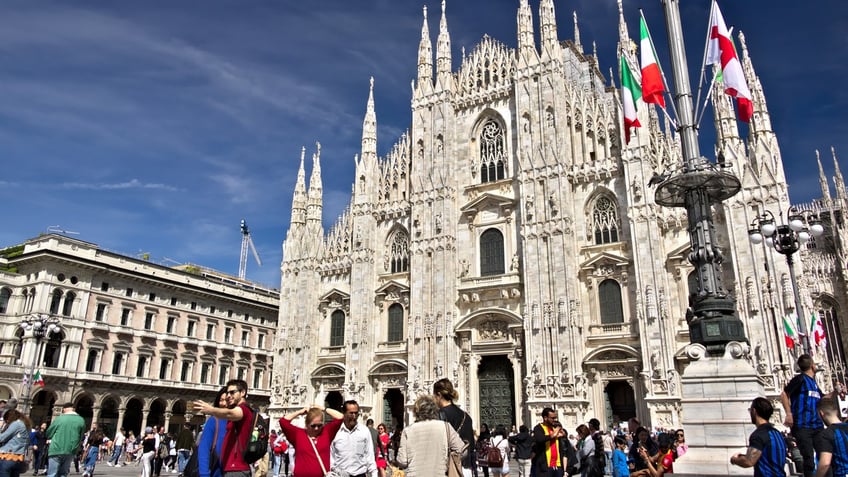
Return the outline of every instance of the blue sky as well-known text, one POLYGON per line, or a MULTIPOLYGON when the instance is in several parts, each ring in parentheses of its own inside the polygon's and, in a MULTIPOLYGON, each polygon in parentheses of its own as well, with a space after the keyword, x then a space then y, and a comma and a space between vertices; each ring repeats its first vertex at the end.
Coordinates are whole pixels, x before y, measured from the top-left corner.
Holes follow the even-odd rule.
MULTIPOLYGON (((329 227, 348 202, 353 172, 353 157, 358 150, 370 76, 374 76, 379 152, 384 155, 410 123, 410 82, 415 76, 424 3, 428 6, 434 46, 441 1, 376 0, 268 1, 236 0, 115 2, 6 0, 0 4, 0 199, 5 209, 0 245, 17 244, 56 225, 106 249, 130 255, 149 254, 151 260, 164 264, 193 262, 236 275, 241 239, 239 220, 246 219, 264 265, 249 262, 247 278, 277 288, 282 244, 288 226, 292 192, 302 145, 311 156, 316 140, 322 143, 325 229, 329 227)), ((841 85, 848 73, 848 7, 843 1, 823 0, 806 7, 789 1, 725 0, 721 5, 727 23, 745 32, 749 50, 762 81, 782 150, 793 201, 806 201, 820 196, 813 150, 822 149, 827 174, 831 174, 830 145, 842 154, 843 172, 848 173, 848 89, 841 85)), ((463 46, 469 52, 485 33, 515 47, 517 0, 448 0, 447 9, 455 69, 463 46)), ((573 39, 572 10, 578 13, 582 43, 588 52, 596 41, 603 73, 615 66, 618 16, 615 0, 555 0, 560 39, 573 39)), ((681 1, 691 74, 695 82, 703 50, 709 1, 681 1)), ((643 8, 667 71, 661 0, 623 1, 631 37, 638 38, 638 9, 643 8)), ((704 121, 702 139, 712 137, 712 122, 704 121)), ((530 1, 535 13, 539 0, 530 1)))

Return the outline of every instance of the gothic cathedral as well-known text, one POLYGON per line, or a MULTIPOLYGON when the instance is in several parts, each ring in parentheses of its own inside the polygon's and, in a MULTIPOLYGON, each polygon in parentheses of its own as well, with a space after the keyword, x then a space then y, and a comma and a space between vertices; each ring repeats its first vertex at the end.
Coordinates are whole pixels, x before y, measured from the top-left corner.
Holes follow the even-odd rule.
MULTIPOLYGON (((460 392, 459 404, 480 424, 534 424, 543 406, 555 405, 568 429, 595 416, 608 425, 636 416, 651 426, 671 427, 680 425, 679 378, 689 359, 682 351, 689 341, 685 315, 693 276, 685 211, 656 205, 651 177, 683 165, 676 137, 652 109, 640 104, 640 127, 625 146, 619 90, 606 83, 596 56, 584 53, 575 16, 573 40, 559 40, 553 0, 540 0, 538 45, 529 0, 521 0, 517 15, 517 47, 512 49, 486 35, 454 72, 444 2, 434 56, 426 8, 411 102, 411 127, 384 157, 378 157, 372 79, 349 206, 326 235, 323 230, 320 144, 313 154, 311 175, 307 190, 303 151, 293 198, 291 224, 285 240, 271 413, 277 415, 322 400, 337 407, 345 399, 357 399, 367 415, 390 425, 406 418, 409 404, 441 377, 449 377, 460 392)), ((765 209, 785 212, 790 206, 781 155, 762 90, 743 39, 740 51, 756 109, 747 138, 740 137, 731 100, 717 89, 712 96, 718 140, 716 154, 742 181, 743 191, 715 208, 716 228, 725 258, 722 272, 726 287, 736 298, 751 350, 749 358, 768 394, 775 397, 793 371, 794 356, 783 344, 782 317, 795 311, 785 258, 748 240, 749 223, 765 209)), ((825 219, 828 235, 801 252, 800 293, 806 310, 819 310, 832 330, 826 354, 829 377, 845 371, 839 327, 846 307, 845 272, 838 257, 846 236, 840 213, 848 198, 837 164, 837 198, 831 199, 823 178, 824 200, 806 206, 825 219)), ((633 54, 619 0, 619 54, 633 54)))

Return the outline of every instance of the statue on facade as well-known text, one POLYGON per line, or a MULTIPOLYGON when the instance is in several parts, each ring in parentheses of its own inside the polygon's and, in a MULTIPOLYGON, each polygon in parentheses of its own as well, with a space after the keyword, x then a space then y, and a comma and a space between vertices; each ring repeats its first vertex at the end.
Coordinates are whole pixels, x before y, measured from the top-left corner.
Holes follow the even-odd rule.
POLYGON ((470 269, 470 264, 468 260, 464 259, 463 258, 460 262, 460 278, 463 278, 468 276, 470 269))
POLYGON ((561 371, 560 378, 562 383, 568 383, 570 378, 569 373, 568 357, 566 355, 562 355, 560 362, 561 371))
POLYGON ((511 271, 517 271, 519 268, 519 263, 520 259, 518 254, 514 254, 512 258, 511 265, 511 271))
POLYGON ((441 360, 437 360, 436 364, 433 369, 434 375, 437 379, 438 378, 442 377, 444 372, 441 360))

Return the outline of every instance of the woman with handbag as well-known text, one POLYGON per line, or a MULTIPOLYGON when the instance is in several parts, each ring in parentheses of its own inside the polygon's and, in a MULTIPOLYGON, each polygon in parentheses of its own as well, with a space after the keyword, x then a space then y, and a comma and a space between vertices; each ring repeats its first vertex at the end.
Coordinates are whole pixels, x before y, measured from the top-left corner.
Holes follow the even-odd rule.
MULTIPOLYGON (((449 462, 452 458, 450 454, 462 455, 466 450, 466 445, 450 424, 439 420, 439 408, 433 396, 427 395, 418 398, 415 402, 412 413, 417 421, 403 430, 396 460, 399 467, 406 470, 406 477, 443 477, 448 474, 449 462)), ((457 468, 460 465, 457 459, 457 468)))
POLYGON ((26 471, 25 457, 29 443, 29 439, 31 424, 27 417, 15 409, 12 409, 5 412, 3 418, 5 423, 2 432, 0 432, 0 477, 17 477, 26 471))
MULTIPOLYGON (((209 415, 203 427, 195 453, 197 454, 198 477, 221 477, 222 471, 219 458, 222 448, 226 431, 227 420, 222 418, 217 418, 209 415)), ((214 407, 222 408, 227 407, 227 387, 225 386, 217 393, 213 403, 214 407)))
POLYGON ((323 477, 327 474, 330 467, 330 445, 335 437, 343 422, 343 414, 336 410, 315 406, 296 411, 281 418, 279 423, 284 435, 294 449, 296 457, 296 464, 292 473, 292 477, 323 477), (306 429, 296 426, 291 421, 301 415, 305 415, 306 429), (324 423, 324 412, 332 418, 331 422, 324 423))

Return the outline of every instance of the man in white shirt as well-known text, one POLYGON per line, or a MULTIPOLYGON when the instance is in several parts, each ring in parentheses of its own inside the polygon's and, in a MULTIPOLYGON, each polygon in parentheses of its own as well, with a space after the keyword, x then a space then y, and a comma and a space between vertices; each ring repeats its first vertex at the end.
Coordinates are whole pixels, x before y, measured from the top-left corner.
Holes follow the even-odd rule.
POLYGON ((110 467, 111 466, 121 467, 120 460, 122 453, 125 441, 125 429, 121 427, 117 433, 116 432, 115 438, 112 442, 112 447, 113 451, 111 457, 107 463, 110 467))
POLYGON ((359 414, 359 404, 355 401, 351 400, 344 403, 344 409, 343 424, 337 433, 331 445, 331 467, 344 472, 351 477, 377 477, 378 473, 371 434, 367 427, 358 423, 359 414))

